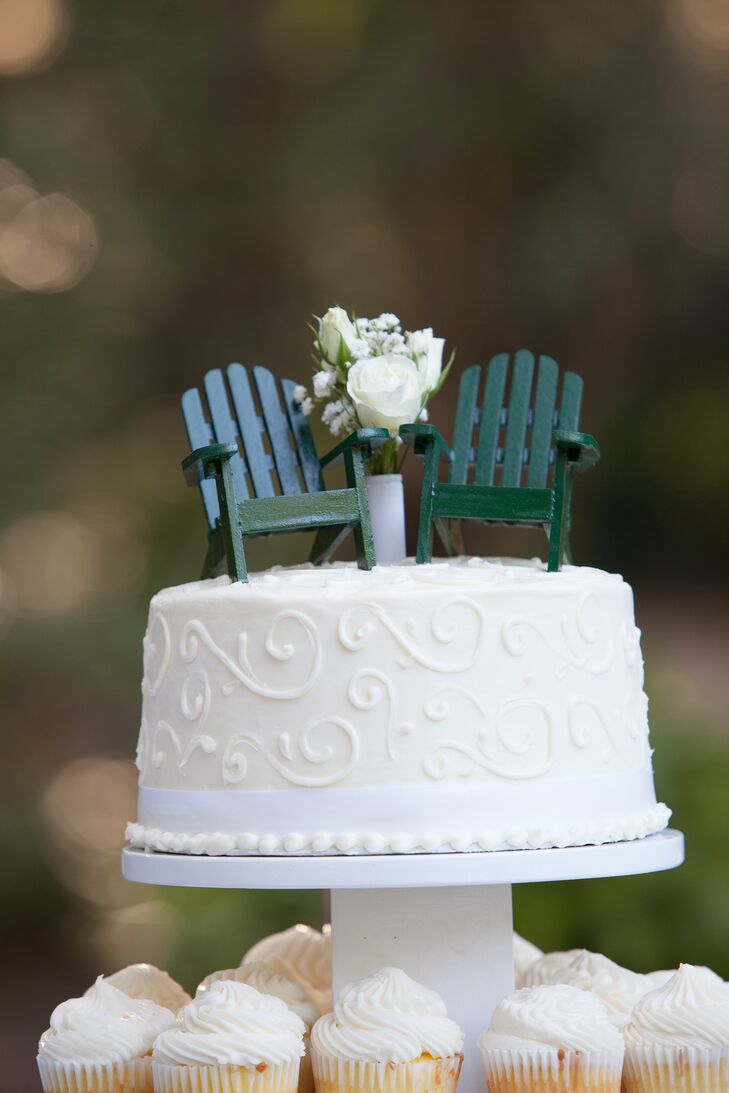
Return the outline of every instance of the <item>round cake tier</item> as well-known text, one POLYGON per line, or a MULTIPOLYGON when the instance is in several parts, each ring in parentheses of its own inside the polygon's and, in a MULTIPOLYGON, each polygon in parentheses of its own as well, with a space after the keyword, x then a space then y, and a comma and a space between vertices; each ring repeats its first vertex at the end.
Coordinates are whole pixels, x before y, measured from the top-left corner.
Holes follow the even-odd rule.
POLYGON ((548 848, 639 839, 665 828, 670 812, 655 800, 640 647, 630 588, 619 576, 573 566, 548 574, 541 564, 462 559, 424 566, 406 564, 363 571, 348 565, 271 570, 241 585, 222 578, 166 590, 153 597, 146 636, 142 723, 137 758, 140 774, 138 822, 128 825, 128 841, 140 848, 181 853, 286 855, 423 853, 548 848))

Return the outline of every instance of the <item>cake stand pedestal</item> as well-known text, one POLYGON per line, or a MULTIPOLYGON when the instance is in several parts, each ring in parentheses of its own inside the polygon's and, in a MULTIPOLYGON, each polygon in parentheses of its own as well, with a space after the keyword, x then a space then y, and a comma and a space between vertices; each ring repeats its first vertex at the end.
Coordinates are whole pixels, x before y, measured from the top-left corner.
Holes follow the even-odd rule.
POLYGON ((681 864, 684 854, 682 833, 670 830, 641 840, 591 847, 482 853, 356 856, 282 857, 242 856, 216 857, 165 854, 128 849, 123 852, 123 874, 129 881, 178 886, 254 889, 330 889, 331 903, 334 990, 383 966, 393 964, 442 995, 450 1013, 466 1034, 464 1066, 458 1093, 482 1093, 483 1073, 476 1042, 497 1003, 513 989, 511 885, 516 883, 629 875, 665 870, 681 864))

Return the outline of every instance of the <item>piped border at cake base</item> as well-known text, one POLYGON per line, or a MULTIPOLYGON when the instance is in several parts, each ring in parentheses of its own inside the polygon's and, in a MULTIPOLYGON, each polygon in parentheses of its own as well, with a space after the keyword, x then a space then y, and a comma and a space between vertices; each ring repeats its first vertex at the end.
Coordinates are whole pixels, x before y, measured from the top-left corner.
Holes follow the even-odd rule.
POLYGON ((310 835, 294 832, 282 835, 246 832, 235 834, 217 832, 203 833, 170 832, 136 823, 128 823, 126 831, 127 842, 133 847, 158 852, 200 855, 303 855, 440 853, 543 849, 584 846, 635 840, 660 832, 667 827, 672 811, 660 802, 648 809, 632 812, 597 822, 524 828, 517 825, 496 831, 418 834, 391 833, 318 832, 310 835))

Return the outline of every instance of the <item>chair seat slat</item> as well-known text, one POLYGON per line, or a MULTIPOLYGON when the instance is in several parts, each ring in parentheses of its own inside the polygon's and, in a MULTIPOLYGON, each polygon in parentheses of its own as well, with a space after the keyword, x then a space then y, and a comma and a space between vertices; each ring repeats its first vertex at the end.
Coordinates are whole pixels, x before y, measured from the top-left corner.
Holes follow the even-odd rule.
POLYGON ((287 418, 282 409, 275 379, 270 370, 256 365, 253 369, 254 380, 267 428, 282 494, 289 496, 302 493, 299 477, 297 461, 289 440, 289 427, 287 418))
POLYGON ((549 467, 549 454, 552 444, 553 421, 558 379, 558 367, 555 361, 548 357, 540 356, 539 362, 530 441, 530 457, 527 484, 530 488, 542 488, 546 486, 549 467))
POLYGON ((449 477, 450 483, 461 484, 467 482, 474 425, 474 416, 482 367, 475 365, 464 371, 461 377, 454 430, 453 455, 449 477))
POLYGON ((281 383, 284 404, 288 417, 289 424, 295 440, 301 470, 308 492, 314 492, 321 491, 324 487, 319 463, 314 444, 308 417, 302 413, 294 399, 294 392, 296 385, 292 380, 283 379, 281 383))
POLYGON ((504 413, 502 406, 509 361, 508 354, 502 354, 493 358, 489 363, 481 412, 481 423, 474 481, 477 485, 484 486, 493 484, 499 435, 503 422, 504 413))
POLYGON ((519 487, 522 467, 521 454, 525 443, 527 420, 534 368, 534 354, 525 350, 520 350, 515 355, 512 373, 511 390, 509 404, 509 419, 506 433, 504 462, 502 476, 502 486, 519 487))
POLYGON ((275 497, 274 482, 272 476, 272 461, 270 455, 264 448, 262 435, 265 431, 265 424, 261 430, 262 418, 258 415, 254 401, 247 369, 238 362, 228 365, 227 373, 234 407, 247 458, 253 489, 254 497, 275 497))
MULTIPOLYGON (((223 374, 219 368, 205 373, 204 386, 210 412, 214 437, 218 443, 238 443, 240 436, 239 428, 232 415, 224 381, 223 374)), ((245 477, 247 470, 243 457, 240 453, 231 459, 230 463, 235 483, 236 490, 242 499, 249 496, 245 477)))
MULTIPOLYGON (((184 393, 181 400, 183 418, 191 451, 204 447, 212 443, 215 439, 210 425, 205 418, 200 393, 195 387, 184 393)), ((206 517, 210 530, 215 527, 220 515, 216 484, 213 480, 203 479, 199 485, 206 517)))

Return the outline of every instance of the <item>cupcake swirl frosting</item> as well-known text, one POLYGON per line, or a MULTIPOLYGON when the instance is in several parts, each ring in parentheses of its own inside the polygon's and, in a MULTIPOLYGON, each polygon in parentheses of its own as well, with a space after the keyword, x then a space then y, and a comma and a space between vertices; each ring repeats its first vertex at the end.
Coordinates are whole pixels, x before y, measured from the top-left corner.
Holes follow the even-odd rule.
POLYGON ((55 1008, 50 1020, 50 1027, 40 1039, 38 1056, 58 1061, 97 1064, 121 1063, 149 1054, 157 1036, 176 1024, 176 1014, 147 999, 133 999, 99 976, 94 985, 81 997, 68 1000, 55 1008))
POLYGON ((607 1009, 601 1000, 589 992, 565 985, 540 985, 521 989, 506 997, 495 1009, 490 1026, 481 1036, 479 1043, 482 1050, 532 1050, 547 1049, 577 1051, 620 1050, 623 1046, 622 1036, 610 1019, 607 1009))
POLYGON ((331 929, 326 924, 321 932, 305 924, 296 924, 288 929, 265 937, 258 942, 244 955, 241 964, 264 961, 276 971, 303 984, 321 1014, 331 1010, 332 959, 331 954, 331 929))
POLYGON ((628 1023, 633 1007, 653 987, 647 977, 623 967, 601 954, 583 950, 578 952, 568 964, 559 967, 552 972, 547 982, 567 985, 591 991, 604 1002, 613 1020, 619 1028, 628 1023))
POLYGON ((300 1017, 309 1030, 319 1016, 318 1010, 309 997, 303 985, 291 978, 276 971, 265 960, 244 964, 237 968, 227 969, 214 972, 207 976, 197 988, 197 995, 201 995, 208 991, 213 983, 222 980, 233 980, 247 984, 263 994, 273 995, 285 1002, 289 1009, 300 1017))
POLYGON ((319 1019, 312 1030, 312 1047, 319 1055, 347 1060, 402 1063, 417 1059, 425 1052, 434 1058, 446 1058, 460 1052, 464 1037, 457 1024, 448 1018, 445 1004, 439 995, 416 982, 399 969, 387 966, 375 974, 351 984, 340 993, 333 1012, 319 1019))
POLYGON ((527 987, 558 982, 558 978, 554 978, 583 950, 574 949, 563 951, 553 951, 542 955, 527 967, 523 975, 523 986, 527 987))
POLYGON ((303 1021, 279 998, 261 993, 251 986, 232 980, 220 979, 193 999, 181 1013, 178 1026, 162 1033, 155 1041, 153 1055, 155 1061, 164 1064, 200 1066, 236 1065, 251 1069, 267 1065, 279 1065, 299 1059, 304 1054, 303 1039, 305 1028, 303 1021))
POLYGON ((151 964, 139 963, 124 967, 106 978, 106 982, 111 984, 131 997, 151 1000, 175 1013, 190 1001, 190 996, 168 973, 151 964))
POLYGON ((709 969, 682 964, 672 977, 662 986, 646 994, 633 1010, 631 1022, 625 1030, 625 1038, 628 1045, 645 1045, 673 1047, 719 1048, 729 1046, 729 985, 709 969))

